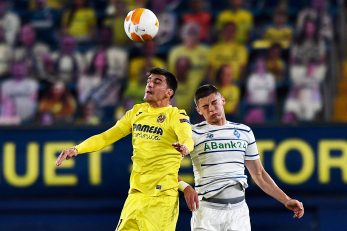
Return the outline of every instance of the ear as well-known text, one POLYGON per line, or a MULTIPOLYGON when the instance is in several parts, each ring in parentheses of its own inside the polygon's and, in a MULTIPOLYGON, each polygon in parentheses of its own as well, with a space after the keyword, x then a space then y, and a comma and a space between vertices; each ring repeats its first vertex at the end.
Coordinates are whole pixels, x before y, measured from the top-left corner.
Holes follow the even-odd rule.
POLYGON ((196 110, 200 116, 201 114, 202 116, 202 113, 199 108, 200 107, 196 106, 196 110))
POLYGON ((226 98, 222 97, 221 96, 222 104, 225 105, 225 99, 226 98))
POLYGON ((169 98, 171 98, 174 94, 173 90, 172 89, 168 89, 167 92, 169 98))

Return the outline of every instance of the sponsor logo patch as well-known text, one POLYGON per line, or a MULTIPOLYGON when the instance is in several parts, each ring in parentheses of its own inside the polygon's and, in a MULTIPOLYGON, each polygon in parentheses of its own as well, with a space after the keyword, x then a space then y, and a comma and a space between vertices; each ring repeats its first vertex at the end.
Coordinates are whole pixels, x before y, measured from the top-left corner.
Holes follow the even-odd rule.
POLYGON ((190 121, 187 119, 184 118, 179 120, 181 122, 179 123, 183 123, 186 122, 190 124, 190 121))

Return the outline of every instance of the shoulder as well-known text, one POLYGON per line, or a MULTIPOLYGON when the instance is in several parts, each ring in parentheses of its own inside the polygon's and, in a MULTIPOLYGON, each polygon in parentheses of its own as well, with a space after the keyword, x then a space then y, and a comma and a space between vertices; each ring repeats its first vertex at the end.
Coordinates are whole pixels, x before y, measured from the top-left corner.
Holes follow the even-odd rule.
POLYGON ((148 103, 138 103, 140 104, 135 104, 129 111, 129 112, 136 113, 142 110, 144 110, 148 109, 149 106, 148 103))
POLYGON ((240 123, 238 123, 230 122, 228 120, 228 124, 234 126, 234 128, 241 131, 246 132, 248 133, 252 131, 252 129, 247 125, 240 123))
POLYGON ((205 127, 209 124, 205 121, 195 124, 193 124, 192 127, 194 129, 198 129, 204 127, 205 127))
POLYGON ((149 105, 148 103, 137 103, 139 104, 134 104, 133 109, 132 107, 133 110, 146 109, 150 106, 149 105))
POLYGON ((209 126, 208 126, 209 124, 205 121, 192 125, 192 129, 193 133, 198 134, 204 133, 205 132, 209 130, 209 126))
POLYGON ((169 109, 169 113, 170 121, 174 123, 174 124, 178 123, 180 124, 184 123, 188 123, 190 126, 190 119, 185 110, 181 109, 179 109, 176 107, 172 107, 169 109))
POLYGON ((176 107, 172 107, 168 110, 170 110, 170 114, 179 116, 188 117, 188 116, 185 110, 184 109, 180 109, 176 107))

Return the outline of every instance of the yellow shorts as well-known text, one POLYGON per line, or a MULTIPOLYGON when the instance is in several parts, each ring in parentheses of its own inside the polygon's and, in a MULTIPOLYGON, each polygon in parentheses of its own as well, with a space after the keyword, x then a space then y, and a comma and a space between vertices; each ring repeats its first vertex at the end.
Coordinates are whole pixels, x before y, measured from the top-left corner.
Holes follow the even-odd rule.
POLYGON ((129 194, 125 203, 117 226, 115 231, 133 231, 137 230, 146 231, 173 231, 175 230, 178 217, 179 205, 178 197, 172 196, 161 196, 155 197, 151 196, 147 196, 140 193, 129 194))

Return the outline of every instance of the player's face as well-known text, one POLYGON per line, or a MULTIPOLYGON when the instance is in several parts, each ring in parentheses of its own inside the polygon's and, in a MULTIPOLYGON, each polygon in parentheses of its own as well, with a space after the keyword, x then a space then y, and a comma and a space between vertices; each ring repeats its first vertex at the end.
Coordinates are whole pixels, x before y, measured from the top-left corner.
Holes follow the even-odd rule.
POLYGON ((225 102, 224 98, 218 93, 213 93, 206 97, 199 99, 197 103, 197 110, 200 115, 202 115, 209 124, 220 125, 224 124, 225 120, 224 106, 225 102))
POLYGON ((145 101, 151 104, 152 103, 160 104, 162 102, 168 102, 170 101, 170 97, 173 93, 172 89, 169 89, 166 81, 166 77, 162 75, 154 74, 152 74, 148 77, 146 87, 145 89, 144 100, 145 101))

